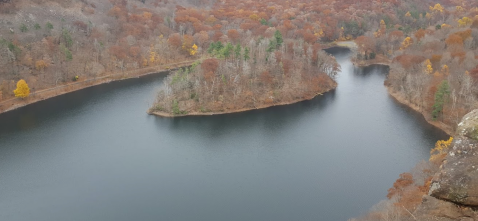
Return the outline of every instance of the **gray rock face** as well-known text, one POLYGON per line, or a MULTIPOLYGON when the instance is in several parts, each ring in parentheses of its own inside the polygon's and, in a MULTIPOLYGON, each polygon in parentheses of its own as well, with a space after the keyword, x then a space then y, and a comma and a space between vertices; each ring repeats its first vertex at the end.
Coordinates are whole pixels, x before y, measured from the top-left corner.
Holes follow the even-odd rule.
POLYGON ((428 196, 424 196, 421 204, 417 209, 415 213, 416 217, 415 221, 416 220, 425 221, 431 220, 436 221, 436 220, 445 221, 454 221, 458 220, 463 221, 472 221, 478 218, 476 213, 471 208, 467 207, 460 207, 453 203, 437 199, 433 197, 428 196))
POLYGON ((476 140, 478 140, 478 109, 476 109, 471 112, 465 115, 460 123, 458 124, 457 133, 459 136, 463 136, 476 140))
POLYGON ((429 193, 431 196, 459 204, 469 206, 478 206, 478 110, 475 110, 464 116, 462 121, 459 125, 457 131, 458 136, 454 140, 449 152, 440 168, 439 172, 433 178, 429 193))

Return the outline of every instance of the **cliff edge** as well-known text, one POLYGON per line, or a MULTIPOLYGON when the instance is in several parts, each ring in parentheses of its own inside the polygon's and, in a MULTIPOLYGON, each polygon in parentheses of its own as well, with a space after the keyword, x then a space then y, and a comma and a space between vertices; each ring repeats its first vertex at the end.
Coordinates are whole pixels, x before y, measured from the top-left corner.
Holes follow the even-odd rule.
POLYGON ((422 202, 414 213, 415 220, 478 220, 478 122, 478 108, 464 116, 458 126, 455 139, 448 153, 440 166, 439 170, 433 177, 428 194, 422 198, 422 202))

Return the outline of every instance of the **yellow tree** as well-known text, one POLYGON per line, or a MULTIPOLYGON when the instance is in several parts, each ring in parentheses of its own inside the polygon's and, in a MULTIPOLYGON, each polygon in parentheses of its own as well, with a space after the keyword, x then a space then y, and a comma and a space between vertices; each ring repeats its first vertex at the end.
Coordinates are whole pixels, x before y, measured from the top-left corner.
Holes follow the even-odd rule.
POLYGON ((429 59, 428 58, 425 62, 425 73, 429 74, 433 73, 433 70, 432 65, 429 59))
POLYGON ((260 20, 260 18, 257 14, 253 14, 248 17, 253 20, 258 21, 260 20))
POLYGON ((456 6, 456 11, 459 12, 463 12, 463 8, 460 6, 456 6))
POLYGON ((380 23, 380 29, 376 32, 374 32, 374 36, 377 37, 379 37, 383 35, 384 33, 385 35, 386 29, 386 24, 384 20, 381 20, 380 23))
POLYGON ((453 137, 451 137, 447 140, 440 140, 436 142, 435 147, 430 152, 430 161, 434 162, 438 162, 439 159, 443 159, 446 155, 453 140, 453 137))
POLYGON ((410 37, 406 37, 402 43, 401 48, 399 48, 403 50, 409 47, 413 42, 413 41, 410 37))
POLYGON ((437 12, 442 13, 444 9, 442 5, 441 7, 441 4, 437 3, 434 7, 429 6, 431 7, 429 7, 430 11, 435 12, 437 12))
POLYGON ((150 54, 149 61, 151 65, 154 64, 154 63, 156 59, 155 60, 156 56, 156 53, 155 53, 153 45, 151 45, 150 48, 150 54))
POLYGON ((427 19, 431 19, 431 15, 427 12, 425 16, 427 19))
POLYGON ((47 63, 43 60, 39 60, 35 62, 35 66, 36 70, 41 71, 42 71, 47 67, 49 66, 48 63, 47 63))
POLYGON ((30 90, 25 80, 22 79, 17 82, 17 88, 13 91, 15 95, 15 97, 25 98, 29 96, 30 92, 30 90))
POLYGON ((444 24, 441 25, 441 27, 442 29, 451 28, 452 26, 444 23, 444 24))
POLYGON ((191 56, 195 55, 197 53, 198 47, 195 43, 191 48, 189 52, 191 56))
POLYGON ((449 75, 449 68, 446 64, 444 65, 443 66, 441 70, 441 74, 442 73, 446 75, 449 75))
POLYGON ((473 20, 467 17, 463 17, 463 18, 458 20, 459 27, 464 27, 469 25, 473 23, 473 20))
POLYGON ((432 13, 435 13, 442 14, 443 17, 442 18, 444 21, 444 8, 445 7, 441 6, 441 4, 437 3, 437 5, 436 3, 434 7, 432 7, 430 6, 429 8, 432 13))

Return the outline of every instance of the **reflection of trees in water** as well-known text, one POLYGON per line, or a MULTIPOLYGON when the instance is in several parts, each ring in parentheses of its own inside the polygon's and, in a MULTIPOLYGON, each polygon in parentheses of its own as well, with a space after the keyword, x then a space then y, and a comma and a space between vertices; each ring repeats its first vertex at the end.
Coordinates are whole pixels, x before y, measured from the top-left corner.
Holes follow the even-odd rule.
POLYGON ((353 72, 354 76, 360 76, 365 77, 370 76, 376 74, 383 75, 387 75, 389 72, 390 68, 386 65, 369 65, 371 66, 363 67, 354 67, 353 72))
POLYGON ((293 127, 300 122, 300 118, 310 111, 321 111, 330 106, 335 98, 335 89, 311 100, 304 101, 290 105, 276 106, 264 109, 253 110, 239 113, 209 116, 191 116, 175 118, 167 118, 155 117, 155 122, 158 127, 165 127, 166 124, 171 130, 183 130, 190 131, 193 135, 199 132, 208 134, 212 138, 240 131, 244 131, 259 125, 270 132, 279 131, 288 127, 293 127))

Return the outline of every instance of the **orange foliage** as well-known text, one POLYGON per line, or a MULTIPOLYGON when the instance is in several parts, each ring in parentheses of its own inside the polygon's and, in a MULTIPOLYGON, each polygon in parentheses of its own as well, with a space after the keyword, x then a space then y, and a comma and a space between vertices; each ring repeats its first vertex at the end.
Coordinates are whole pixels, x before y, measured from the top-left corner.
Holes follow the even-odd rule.
POLYGON ((414 35, 417 39, 419 41, 425 36, 426 32, 426 31, 422 29, 418 29, 420 30, 416 31, 414 35))
POLYGON ((409 173, 401 173, 400 176, 393 185, 393 187, 388 190, 387 198, 391 199, 393 196, 397 195, 401 195, 401 194, 405 188, 413 184, 413 178, 411 174, 409 173))
POLYGON ((464 41, 468 38, 471 37, 472 31, 471 29, 467 29, 467 30, 459 32, 456 32, 455 35, 457 35, 461 37, 462 41, 464 41))
POLYGON ((49 66, 49 64, 43 60, 39 60, 35 62, 35 66, 36 70, 40 71, 49 66))
POLYGON ((373 51, 374 45, 375 47, 374 40, 372 38, 365 36, 358 36, 355 41, 357 44, 359 48, 362 52, 373 51))
POLYGON ((239 32, 235 29, 231 29, 227 31, 227 35, 229 38, 230 39, 234 42, 236 42, 239 38, 240 37, 239 32))
POLYGON ((445 41, 448 46, 457 45, 462 46, 463 44, 463 40, 459 35, 453 34, 449 36, 446 40, 447 41, 445 41))

